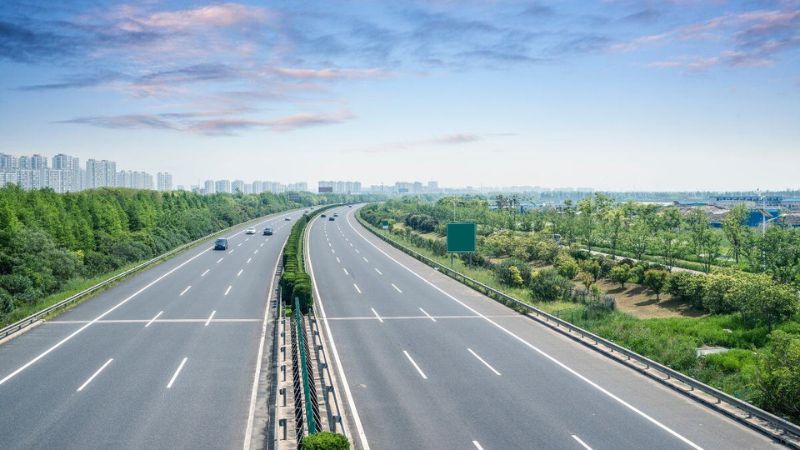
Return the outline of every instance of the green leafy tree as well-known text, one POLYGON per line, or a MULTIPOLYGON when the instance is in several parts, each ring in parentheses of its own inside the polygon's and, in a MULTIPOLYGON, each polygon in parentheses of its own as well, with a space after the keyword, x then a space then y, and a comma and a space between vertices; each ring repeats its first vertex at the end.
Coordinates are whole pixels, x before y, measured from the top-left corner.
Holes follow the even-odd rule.
POLYGON ((751 233, 749 227, 745 224, 750 213, 749 208, 742 204, 738 204, 732 208, 723 220, 722 224, 724 233, 727 240, 730 245, 731 254, 738 265, 743 253, 747 251, 751 238, 751 233))
POLYGON ((631 275, 631 271, 630 267, 626 264, 617 264, 611 269, 610 274, 610 279, 614 282, 619 284, 623 288, 625 287, 625 283, 630 279, 631 275))
POLYGON ((771 332, 768 351, 760 356, 756 378, 756 384, 758 391, 758 402, 760 406, 796 422, 800 421, 800 370, 797 370, 800 365, 800 337, 780 331, 771 332))
POLYGON ((556 258, 554 265, 560 275, 570 280, 574 279, 580 270, 580 268, 576 260, 569 255, 566 251, 561 251, 556 258))
POLYGON ((545 301, 553 301, 563 297, 571 290, 572 286, 571 281, 562 276, 554 269, 548 268, 537 271, 533 273, 529 284, 533 298, 545 301))
POLYGON ((644 283, 646 287, 656 295, 656 300, 660 301, 660 295, 666 285, 669 274, 666 271, 657 269, 649 269, 644 274, 644 283))

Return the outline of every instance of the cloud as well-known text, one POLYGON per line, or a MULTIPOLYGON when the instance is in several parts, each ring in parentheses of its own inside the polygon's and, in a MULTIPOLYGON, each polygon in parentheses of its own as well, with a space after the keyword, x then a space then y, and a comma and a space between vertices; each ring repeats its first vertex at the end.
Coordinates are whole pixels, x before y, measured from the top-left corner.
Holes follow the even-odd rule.
POLYGON ((136 24, 146 27, 174 31, 195 28, 214 28, 239 26, 244 24, 261 23, 265 21, 271 16, 267 9, 260 7, 255 7, 232 3, 218 4, 192 9, 153 13, 139 18, 132 18, 131 22, 127 22, 128 26, 136 24))
POLYGON ((115 129, 136 129, 167 130, 187 132, 210 135, 232 135, 239 131, 252 129, 285 132, 310 127, 343 123, 355 117, 350 111, 342 111, 331 113, 302 113, 271 119, 249 119, 238 115, 249 110, 225 110, 223 111, 195 112, 178 112, 154 114, 134 114, 110 116, 92 116, 82 117, 61 121, 56 123, 88 125, 102 128, 115 129))
POLYGON ((511 135, 506 133, 485 134, 465 133, 454 133, 425 139, 397 142, 381 144, 360 149, 348 150, 350 151, 370 153, 378 153, 409 150, 434 146, 461 146, 475 143, 496 137, 511 135))
POLYGON ((391 75, 391 72, 378 68, 365 68, 361 69, 355 68, 346 68, 342 69, 332 68, 322 68, 318 69, 300 68, 274 67, 271 72, 283 77, 299 79, 317 79, 324 80, 347 79, 372 78, 383 78, 391 75))
POLYGON ((81 44, 70 37, 51 32, 32 28, 23 24, 17 24, 5 21, 0 21, 0 59, 7 59, 12 61, 29 63, 37 62, 43 58, 59 58, 76 53, 81 44))

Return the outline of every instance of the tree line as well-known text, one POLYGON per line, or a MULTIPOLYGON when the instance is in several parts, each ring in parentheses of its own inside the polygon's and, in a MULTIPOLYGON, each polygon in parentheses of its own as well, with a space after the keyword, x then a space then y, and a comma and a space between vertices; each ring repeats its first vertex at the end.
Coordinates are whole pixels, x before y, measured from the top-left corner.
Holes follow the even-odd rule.
POLYGON ((132 263, 146 260, 183 244, 225 228, 260 216, 297 207, 348 200, 342 196, 319 196, 307 193, 242 195, 218 194, 205 196, 183 191, 169 192, 123 189, 101 189, 62 194, 47 190, 24 191, 12 185, 0 189, 0 324, 18 318, 15 312, 37 304, 44 298, 61 290, 70 283, 112 272, 132 263))

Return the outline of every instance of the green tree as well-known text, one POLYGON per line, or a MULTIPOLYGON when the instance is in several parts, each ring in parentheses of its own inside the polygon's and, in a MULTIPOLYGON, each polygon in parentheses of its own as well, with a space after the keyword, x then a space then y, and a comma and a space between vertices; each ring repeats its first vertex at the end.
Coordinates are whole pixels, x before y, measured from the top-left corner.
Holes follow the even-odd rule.
POLYGON ((660 295, 666 285, 669 274, 666 271, 657 269, 649 269, 644 274, 644 285, 656 295, 656 300, 660 301, 660 295))
POLYGON ((625 287, 625 283, 629 280, 631 276, 631 272, 630 267, 626 264, 617 264, 611 269, 610 274, 610 279, 614 282, 619 284, 623 288, 625 287))
POLYGON ((724 233, 730 245, 731 254, 738 266, 743 252, 747 250, 751 235, 750 228, 746 225, 746 221, 750 214, 749 208, 742 204, 738 204, 732 208, 723 220, 722 224, 724 233))
POLYGON ((781 331, 773 331, 770 336, 770 342, 768 351, 761 355, 756 373, 756 384, 758 391, 758 404, 762 407, 796 422, 800 421, 800 370, 796 370, 800 365, 800 338, 781 331))

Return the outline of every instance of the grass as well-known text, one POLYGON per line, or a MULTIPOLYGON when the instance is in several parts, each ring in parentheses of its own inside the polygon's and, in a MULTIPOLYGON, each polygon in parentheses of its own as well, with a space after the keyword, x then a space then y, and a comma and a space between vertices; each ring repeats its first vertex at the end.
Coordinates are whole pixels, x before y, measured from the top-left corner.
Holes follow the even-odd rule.
MULTIPOLYGON (((490 270, 468 266, 457 258, 451 265, 449 257, 437 256, 427 249, 416 246, 403 236, 376 229, 367 223, 362 222, 374 232, 385 235, 415 251, 503 292, 652 359, 746 401, 756 401, 754 382, 757 364, 757 355, 768 342, 770 330, 765 326, 748 326, 738 314, 710 315, 699 317, 683 317, 638 319, 629 314, 617 311, 596 315, 588 315, 584 305, 568 302, 544 302, 533 299, 529 290, 501 285, 490 270), (732 349, 725 353, 697 357, 696 350, 702 346, 719 346, 732 349)), ((800 336, 800 316, 779 325, 775 328, 800 336)))

